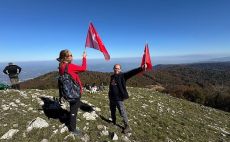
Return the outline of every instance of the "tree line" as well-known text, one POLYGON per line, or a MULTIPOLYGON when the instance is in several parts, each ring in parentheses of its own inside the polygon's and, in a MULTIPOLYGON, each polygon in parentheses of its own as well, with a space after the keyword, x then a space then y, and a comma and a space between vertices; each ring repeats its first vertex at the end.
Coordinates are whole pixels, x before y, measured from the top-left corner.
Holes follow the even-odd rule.
MULTIPOLYGON (((219 109, 230 112, 230 62, 224 62, 222 63, 203 63, 195 64, 173 65, 158 65, 154 67, 153 71, 141 73, 132 78, 127 82, 127 86, 138 87, 147 87, 157 85, 162 87, 165 89, 158 90, 164 93, 167 93, 175 97, 184 99, 204 105, 219 109)), ((41 76, 21 83, 21 88, 28 89, 26 88, 43 89, 53 89, 57 88, 57 82, 58 72, 52 72, 41 76)), ((88 71, 79 74, 83 84, 93 84, 99 85, 102 83, 105 85, 109 85, 110 77, 113 73, 96 72, 92 71, 88 71)))

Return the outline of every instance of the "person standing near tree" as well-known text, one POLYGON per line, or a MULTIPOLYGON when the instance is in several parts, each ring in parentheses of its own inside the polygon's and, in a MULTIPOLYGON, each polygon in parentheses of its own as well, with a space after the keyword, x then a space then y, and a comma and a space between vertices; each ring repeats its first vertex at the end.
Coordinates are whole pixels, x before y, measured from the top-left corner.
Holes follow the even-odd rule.
POLYGON ((9 65, 8 66, 7 65, 3 71, 3 72, 9 76, 11 84, 11 88, 20 90, 19 78, 18 76, 21 71, 21 67, 20 67, 16 65, 11 62, 7 64, 9 65))

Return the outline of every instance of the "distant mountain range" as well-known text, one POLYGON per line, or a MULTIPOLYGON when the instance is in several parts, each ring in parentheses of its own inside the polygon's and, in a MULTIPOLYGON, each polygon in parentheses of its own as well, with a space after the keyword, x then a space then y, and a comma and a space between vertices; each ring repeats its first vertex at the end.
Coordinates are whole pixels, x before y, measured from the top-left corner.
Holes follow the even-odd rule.
POLYGON ((209 60, 209 61, 218 62, 225 62, 230 61, 230 57, 223 57, 219 58, 214 58, 209 60))
MULTIPOLYGON (((122 66, 122 70, 125 71, 129 70, 136 67, 140 66, 141 61, 141 57, 133 57, 131 58, 114 58, 109 61, 105 61, 104 59, 89 59, 87 62, 89 71, 108 72, 112 72, 113 65, 117 63, 121 64, 122 66)), ((164 64, 184 64, 188 63, 207 62, 221 62, 230 61, 230 56, 226 56, 226 57, 221 56, 199 55, 191 55, 187 56, 163 56, 153 57, 152 60, 153 65, 164 64)), ((53 71, 57 71, 58 63, 58 62, 54 60, 52 61, 46 61, 20 62, 16 62, 16 64, 22 67, 22 71, 20 75, 20 80, 23 81, 34 78, 39 76, 53 71)), ((7 77, 2 71, 4 68, 9 63, 0 63, 0 83, 10 84, 9 83, 8 75, 7 77)), ((81 64, 81 60, 75 60, 74 62, 78 64, 81 64)))

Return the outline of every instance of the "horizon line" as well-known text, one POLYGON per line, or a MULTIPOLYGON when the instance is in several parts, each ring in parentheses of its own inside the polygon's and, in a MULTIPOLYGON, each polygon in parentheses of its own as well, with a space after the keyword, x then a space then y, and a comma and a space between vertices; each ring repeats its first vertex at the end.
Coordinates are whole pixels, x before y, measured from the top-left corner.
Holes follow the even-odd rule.
MULTIPOLYGON (((198 56, 219 56, 215 58, 219 58, 230 57, 230 54, 185 54, 183 55, 163 55, 153 56, 150 58, 154 58, 169 57, 183 57, 198 56)), ((18 62, 43 62, 52 61, 56 61, 56 59, 46 59, 42 60, 28 60, 30 61, 26 60, 28 61, 24 60, 14 61, 15 60, 9 61, 0 61, 0 63, 18 62)), ((116 59, 134 58, 142 58, 142 56, 137 56, 133 57, 117 57, 111 58, 111 60, 116 59)), ((102 60, 102 61, 106 59, 102 58, 86 58, 89 60, 102 60)), ((73 60, 81 60, 81 58, 76 58, 73 60)))

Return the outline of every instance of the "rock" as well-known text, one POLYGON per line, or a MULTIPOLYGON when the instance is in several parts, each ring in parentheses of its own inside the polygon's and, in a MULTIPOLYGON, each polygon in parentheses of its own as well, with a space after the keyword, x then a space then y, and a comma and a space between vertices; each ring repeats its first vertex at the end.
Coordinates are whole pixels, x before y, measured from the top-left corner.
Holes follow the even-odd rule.
POLYGON ((23 136, 23 138, 26 138, 26 133, 24 131, 23 136))
POLYGON ((29 124, 27 128, 27 132, 31 131, 33 128, 39 128, 48 127, 49 125, 45 120, 39 117, 35 118, 37 119, 32 120, 29 124))
POLYGON ((11 108, 7 105, 3 105, 1 106, 4 111, 9 110, 11 108))
POLYGON ((145 109, 148 105, 147 104, 143 104, 142 107, 143 108, 145 109))
POLYGON ((61 128, 60 133, 64 133, 64 132, 68 131, 68 127, 64 126, 66 127, 61 128))
POLYGON ((85 112, 83 115, 83 118, 86 118, 86 120, 96 120, 96 119, 98 116, 95 111, 90 112, 92 113, 85 112))
POLYGON ((103 136, 108 136, 109 134, 110 133, 106 130, 104 130, 100 133, 102 137, 103 136))
POLYGON ((17 99, 14 101, 19 104, 21 102, 19 101, 21 100, 17 99))
POLYGON ((131 133, 130 133, 125 134, 129 137, 133 134, 131 133))
POLYGON ((30 111, 33 110, 33 109, 34 108, 30 107, 26 110, 30 111))
POLYGON ((11 139, 15 133, 16 134, 19 130, 17 129, 10 129, 8 132, 3 135, 0 139, 6 139, 4 140, 8 139, 11 139))
POLYGON ((230 136, 230 132, 227 131, 222 128, 220 128, 221 132, 226 135, 230 136))
POLYGON ((24 92, 22 91, 21 90, 20 95, 26 98, 27 96, 28 95, 24 92))
POLYGON ((94 107, 94 110, 98 112, 102 111, 101 110, 100 108, 96 107, 94 107))
POLYGON ((43 104, 45 103, 41 100, 38 100, 38 104, 41 106, 45 105, 43 104))
POLYGON ((48 142, 48 139, 44 139, 40 142, 48 142))
POLYGON ((90 141, 90 137, 86 134, 82 137, 81 136, 81 140, 84 142, 86 142, 90 141))
POLYGON ((74 140, 75 140, 75 136, 71 133, 65 137, 64 136, 64 140, 67 140, 69 137, 73 139, 74 140))
POLYGON ((18 107, 18 105, 13 102, 12 101, 9 105, 13 107, 18 107))
POLYGON ((100 130, 101 130, 105 127, 102 125, 97 125, 97 129, 100 130))
POLYGON ((65 127, 65 124, 61 124, 60 126, 59 124, 59 128, 61 128, 65 127))
POLYGON ((130 139, 126 136, 123 136, 121 137, 122 141, 127 142, 131 142, 131 140, 128 140, 130 139))
POLYGON ((16 128, 18 127, 18 124, 13 124, 13 127, 16 128))
POLYGON ((20 103, 21 106, 25 107, 28 106, 23 103, 20 103))
POLYGON ((104 126, 103 125, 104 129, 101 133, 100 132, 101 136, 108 136, 109 134, 108 130, 107 132, 107 128, 108 127, 104 126))
POLYGON ((85 131, 86 131, 90 128, 86 126, 82 129, 85 131))
POLYGON ((55 134, 58 132, 58 129, 57 129, 52 132, 55 134))
POLYGON ((113 132, 112 135, 112 140, 117 141, 118 139, 118 138, 117 134, 113 132))

